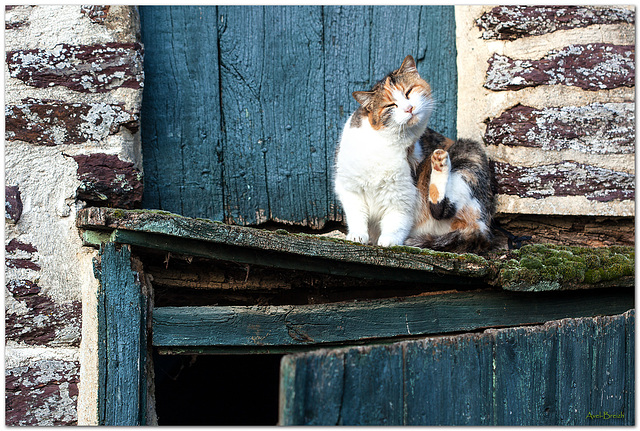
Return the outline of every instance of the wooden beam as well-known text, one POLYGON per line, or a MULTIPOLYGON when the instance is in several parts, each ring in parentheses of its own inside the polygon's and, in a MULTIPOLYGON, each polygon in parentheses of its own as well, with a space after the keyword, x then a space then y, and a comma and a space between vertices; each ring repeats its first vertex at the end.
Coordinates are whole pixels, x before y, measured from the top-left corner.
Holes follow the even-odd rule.
POLYGON ((99 387, 98 408, 100 425, 115 426, 145 425, 146 421, 147 379, 146 371, 147 343, 146 327, 147 317, 147 294, 142 292, 137 272, 132 269, 131 251, 129 246, 116 247, 115 243, 107 243, 101 251, 100 260, 96 265, 96 275, 100 282, 100 288, 98 296, 98 329, 99 387))
MULTIPOLYGON (((109 208, 88 208, 79 211, 77 224, 81 229, 111 232, 110 241, 196 256, 289 269, 294 269, 385 280, 421 282, 428 284, 470 285, 489 284, 513 291, 541 291, 634 286, 634 248, 621 246, 595 248, 537 244, 525 246, 518 250, 496 252, 485 256, 439 252, 411 247, 382 247, 359 244, 317 235, 299 234, 229 225, 208 220, 188 218, 166 212, 149 210, 125 210, 109 208)), ((105 236, 94 236, 88 240, 99 241, 105 236)))
POLYGON ((547 294, 512 293, 501 291, 448 292, 410 297, 314 305, 278 306, 159 307, 153 311, 153 345, 166 347, 233 346, 264 347, 311 346, 329 343, 350 343, 376 338, 405 337, 476 330, 482 328, 535 324, 567 317, 581 317, 621 313, 634 307, 633 291, 629 289, 602 289, 583 292, 580 296, 561 293, 547 294))

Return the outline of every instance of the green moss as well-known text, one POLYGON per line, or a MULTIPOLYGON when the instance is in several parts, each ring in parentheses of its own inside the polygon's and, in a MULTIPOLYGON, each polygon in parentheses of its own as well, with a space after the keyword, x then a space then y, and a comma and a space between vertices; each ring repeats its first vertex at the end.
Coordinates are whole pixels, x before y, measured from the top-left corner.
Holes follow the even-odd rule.
POLYGON ((562 246, 543 244, 526 245, 518 250, 513 251, 514 259, 509 260, 500 267, 500 284, 506 288, 545 290, 556 288, 558 284, 592 284, 604 281, 614 280, 624 276, 634 275, 634 249, 630 247, 611 247, 595 248, 562 246))
POLYGON ((125 211, 121 209, 114 209, 111 214, 113 218, 119 219, 123 218, 125 215, 125 211))

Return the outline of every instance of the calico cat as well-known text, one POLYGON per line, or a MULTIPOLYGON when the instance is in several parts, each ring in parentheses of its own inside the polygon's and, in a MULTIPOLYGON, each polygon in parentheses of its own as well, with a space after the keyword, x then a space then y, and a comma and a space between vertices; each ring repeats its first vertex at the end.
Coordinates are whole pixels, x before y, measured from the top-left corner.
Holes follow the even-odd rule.
POLYGON ((407 56, 400 67, 375 84, 370 91, 357 91, 352 94, 360 106, 349 118, 344 126, 336 157, 335 174, 335 191, 343 207, 348 228, 347 239, 356 242, 376 244, 381 246, 406 245, 456 252, 479 251, 489 246, 492 239, 491 220, 495 208, 488 160, 482 144, 463 139, 454 142, 426 127, 434 106, 430 85, 419 76, 413 57, 407 56))

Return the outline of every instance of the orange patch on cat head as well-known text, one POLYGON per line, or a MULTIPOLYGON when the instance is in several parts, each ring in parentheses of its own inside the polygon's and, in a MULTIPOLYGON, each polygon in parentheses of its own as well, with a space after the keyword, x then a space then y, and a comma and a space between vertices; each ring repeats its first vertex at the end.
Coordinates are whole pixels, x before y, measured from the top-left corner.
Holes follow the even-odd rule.
POLYGON ((478 211, 470 207, 463 207, 455 215, 451 225, 451 230, 470 230, 474 231, 479 229, 478 221, 479 215, 478 211))
POLYGON ((391 115, 390 106, 395 104, 393 93, 394 90, 398 90, 405 94, 408 90, 422 92, 426 97, 430 97, 431 91, 429 84, 420 77, 415 66, 415 62, 411 56, 407 56, 403 62, 402 66, 374 85, 371 91, 356 91, 351 94, 366 111, 372 128, 378 130, 384 126, 385 122, 391 115))
POLYGON ((429 188, 429 198, 432 203, 437 203, 439 196, 439 192, 437 187, 435 184, 431 184, 429 188))

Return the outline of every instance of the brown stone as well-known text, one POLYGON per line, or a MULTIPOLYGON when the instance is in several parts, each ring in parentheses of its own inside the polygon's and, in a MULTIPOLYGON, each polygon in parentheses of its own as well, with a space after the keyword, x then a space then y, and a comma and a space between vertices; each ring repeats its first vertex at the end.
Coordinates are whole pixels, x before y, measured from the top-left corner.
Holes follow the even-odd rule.
POLYGON ((617 104, 610 103, 606 104, 595 103, 585 106, 551 107, 540 109, 521 105, 517 105, 504 112, 498 117, 487 122, 485 141, 492 145, 523 146, 557 151, 566 150, 576 150, 584 153, 601 154, 631 154, 635 152, 635 116, 633 103, 617 104))
POLYGON ((23 208, 20 192, 18 186, 5 186, 5 219, 17 223, 21 216, 23 208))
POLYGON ((81 12, 87 16, 88 16, 90 20, 94 23, 99 24, 104 24, 106 18, 109 12, 110 6, 106 5, 82 5, 81 8, 81 12))
POLYGON ((127 112, 121 105, 101 103, 84 104, 80 103, 65 103, 61 101, 28 99, 19 105, 9 105, 5 108, 6 140, 18 140, 34 144, 51 146, 65 144, 82 144, 88 142, 100 142, 110 135, 117 134, 123 126, 133 133, 137 133, 139 126, 139 116, 135 113, 127 112))
POLYGON ((133 163, 120 160, 117 155, 98 153, 96 154, 74 156, 74 160, 78 163, 78 178, 83 182, 77 192, 78 198, 89 202, 95 206, 108 206, 122 208, 131 208, 138 207, 142 201, 143 185, 141 172, 134 167, 133 163))
POLYGON ((37 248, 31 244, 24 243, 14 238, 9 243, 5 248, 6 252, 9 253, 13 252, 17 250, 23 251, 31 254, 37 252, 37 248))
POLYGON ((483 31, 482 38, 487 39, 512 40, 522 37, 535 36, 566 29, 581 28, 596 24, 619 24, 624 23, 635 24, 635 12, 629 9, 613 7, 573 6, 498 6, 485 13, 476 21, 476 25, 483 31))
POLYGON ((26 84, 34 87, 43 88, 59 85, 81 92, 106 92, 121 87, 138 89, 142 88, 143 76, 143 49, 139 43, 124 43, 112 42, 103 44, 89 45, 78 45, 60 44, 49 50, 39 49, 8 51, 6 55, 6 61, 9 71, 10 77, 19 79, 26 84))
POLYGON ((11 268, 17 268, 28 269, 36 271, 41 271, 41 266, 34 262, 29 259, 17 258, 6 258, 6 267, 11 268))
POLYGON ((34 282, 29 280, 18 279, 20 280, 10 280, 6 285, 7 290, 15 297, 21 297, 25 296, 38 294, 42 289, 34 282))
POLYGON ((77 404, 80 364, 76 361, 46 360, 35 360, 27 366, 9 368, 5 370, 5 424, 9 426, 24 425, 77 425, 77 404))
POLYGON ((5 316, 5 339, 32 345, 46 345, 54 340, 72 346, 80 346, 81 305, 79 301, 63 304, 57 304, 44 294, 32 294, 14 297, 25 305, 28 311, 24 314, 18 314, 9 309, 5 316), (58 335, 64 332, 66 335, 58 335))
POLYGON ((557 51, 550 51, 544 58, 537 60, 515 60, 503 55, 495 54, 488 60, 489 66, 486 77, 484 87, 493 91, 510 90, 517 90, 522 88, 543 85, 555 85, 559 84, 578 87, 587 90, 613 89, 624 86, 631 87, 635 85, 635 45, 617 45, 602 43, 571 45, 557 51))
POLYGON ((524 198, 534 198, 539 199, 552 196, 584 196, 588 199, 603 202, 607 202, 615 199, 628 200, 633 200, 635 195, 635 175, 569 161, 533 167, 516 166, 501 162, 492 161, 496 177, 498 194, 515 195, 524 198))

